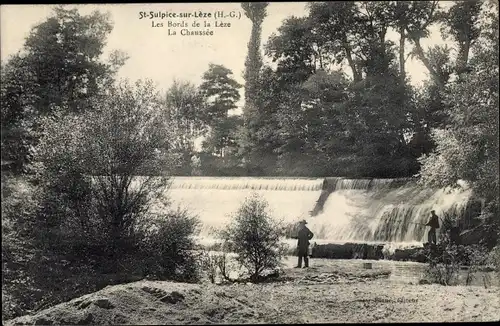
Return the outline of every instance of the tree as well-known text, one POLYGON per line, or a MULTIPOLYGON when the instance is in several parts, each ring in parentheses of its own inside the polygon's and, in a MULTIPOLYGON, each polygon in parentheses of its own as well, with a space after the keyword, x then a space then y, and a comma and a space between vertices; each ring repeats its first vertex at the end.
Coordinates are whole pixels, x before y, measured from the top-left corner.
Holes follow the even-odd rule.
POLYGON ((242 266, 246 267, 250 274, 250 279, 254 282, 258 281, 266 269, 274 269, 280 265, 280 261, 286 250, 285 244, 280 241, 280 237, 282 232, 283 227, 272 218, 267 211, 268 205, 266 201, 255 194, 245 200, 234 215, 230 224, 224 229, 220 231, 221 238, 228 243, 234 252, 238 255, 236 259, 242 266))
POLYGON ((348 114, 345 104, 348 98, 347 88, 348 84, 346 76, 337 71, 329 74, 320 70, 300 86, 296 92, 301 97, 301 103, 283 107, 278 114, 280 126, 281 145, 279 149, 279 160, 280 170, 285 173, 292 171, 301 175, 330 175, 345 172, 336 170, 340 165, 332 163, 334 159, 347 154, 352 144, 350 137, 346 132, 346 118, 348 114))
POLYGON ((42 309, 97 290, 116 281, 110 274, 126 275, 125 283, 139 277, 154 276, 170 279, 182 279, 196 275, 193 253, 197 221, 196 217, 184 211, 171 211, 164 194, 168 188, 168 178, 154 175, 158 170, 175 166, 169 151, 165 151, 172 137, 167 123, 161 114, 162 103, 151 82, 139 82, 134 85, 123 82, 107 89, 103 96, 90 102, 91 109, 77 114, 63 107, 39 119, 43 133, 35 149, 29 175, 24 175, 16 181, 31 178, 25 187, 15 187, 2 211, 2 224, 11 227, 2 242, 5 291, 10 300, 1 309, 12 316, 12 311, 6 311, 10 304, 20 313, 42 309), (76 279, 80 283, 75 287, 76 279))
POLYGON ((385 3, 365 2, 358 4, 350 2, 320 3, 309 4, 309 16, 302 18, 292 17, 284 21, 277 34, 273 34, 266 45, 266 53, 276 64, 276 69, 263 69, 262 74, 268 75, 261 84, 259 111, 248 124, 254 131, 246 137, 247 145, 260 158, 278 154, 277 163, 281 172, 313 175, 333 173, 356 176, 367 175, 389 176, 410 175, 418 168, 415 157, 411 155, 407 139, 413 128, 410 117, 415 109, 412 91, 405 78, 401 78, 404 66, 398 71, 394 54, 395 47, 387 38, 387 30, 395 24, 392 8, 385 3), (346 60, 354 76, 351 82, 335 70, 335 65, 341 65, 346 60), (371 168, 374 155, 379 163, 376 171, 371 168), (310 168, 313 156, 315 169, 310 168))
MULTIPOLYGON (((448 123, 448 118, 447 105, 441 88, 433 79, 424 82, 423 86, 416 91, 414 96, 415 110, 413 110, 410 119, 413 125, 414 133, 410 143, 411 150, 414 157, 419 157, 422 155, 431 153, 435 146, 431 136, 431 130, 434 128, 444 128, 448 123)), ((440 79, 447 85, 454 70, 451 60, 451 47, 438 45, 431 47, 427 53, 428 61, 434 68, 440 79)))
POLYGON ((245 73, 244 77, 245 81, 245 104, 251 105, 253 100, 257 95, 258 89, 255 84, 257 82, 262 64, 262 57, 260 52, 262 23, 267 14, 266 11, 268 4, 267 2, 243 2, 241 5, 246 17, 250 19, 252 23, 252 29, 249 43, 248 44, 248 51, 245 63, 245 73))
MULTIPOLYGON (((357 53, 357 46, 356 42, 357 36, 357 25, 360 19, 357 4, 351 1, 339 1, 337 2, 313 2, 309 4, 309 23, 318 45, 321 54, 328 57, 328 53, 332 56, 335 61, 339 63, 346 59, 351 70, 354 81, 357 82, 361 81, 362 75, 358 63, 359 57, 357 53)), ((326 67, 321 65, 323 69, 326 67)))
POLYGON ((209 137, 205 142, 205 149, 218 153, 222 158, 224 149, 230 145, 234 145, 234 133, 237 127, 237 119, 228 117, 228 112, 236 108, 236 102, 241 98, 238 90, 241 86, 231 77, 232 71, 221 65, 210 64, 209 69, 203 76, 203 81, 199 88, 206 104, 204 107, 203 118, 204 122, 210 129, 210 133, 209 137))
POLYGON ((208 69, 202 76, 203 81, 199 88, 202 95, 207 103, 204 119, 207 125, 212 126, 214 121, 218 119, 227 117, 229 111, 236 108, 236 102, 241 98, 238 90, 241 86, 231 75, 233 74, 231 70, 221 65, 210 64, 208 69))
POLYGON ((433 138, 437 145, 435 153, 422 157, 422 183, 429 185, 457 187, 457 180, 464 180, 468 182, 477 196, 485 201, 485 209, 482 213, 485 238, 489 245, 495 242, 498 235, 499 226, 498 215, 498 119, 498 90, 499 70, 498 51, 499 47, 498 28, 498 5, 495 10, 485 10, 481 12, 483 20, 480 38, 472 47, 473 56, 469 63, 469 72, 463 74, 460 79, 450 84, 445 94, 445 99, 448 109, 449 123, 445 129, 435 129, 433 138))
POLYGON ((252 28, 245 65, 244 79, 245 81, 245 102, 243 110, 243 115, 244 125, 240 133, 240 140, 241 148, 240 152, 243 157, 243 160, 249 172, 255 164, 251 151, 245 150, 253 145, 250 139, 252 134, 255 134, 255 129, 249 126, 254 119, 258 118, 261 109, 258 104, 260 71, 262 67, 261 40, 262 23, 267 14, 266 11, 268 4, 267 2, 244 2, 241 5, 246 17, 250 19, 252 23, 252 28), (250 146, 244 145, 249 144, 250 146))
MULTIPOLYGON (((84 237, 93 231, 97 233, 96 243, 109 243, 110 249, 109 253, 120 257, 119 250, 125 250, 133 237, 139 218, 149 211, 158 196, 163 196, 168 184, 168 178, 155 176, 151 172, 172 164, 171 156, 160 151, 169 147, 168 143, 172 137, 161 116, 161 101, 151 82, 137 82, 133 87, 125 81, 108 90, 107 96, 92 103, 93 108, 80 115, 62 113, 51 122, 46 123, 45 134, 37 148, 36 162, 35 167, 38 172, 37 181, 42 193, 39 232, 46 235, 45 230, 50 229, 63 234, 56 235, 66 241, 84 238, 83 243, 90 239, 84 237)), ((60 246, 60 242, 48 244, 60 246)))
POLYGON ((168 121, 168 127, 172 131, 173 137, 171 142, 166 150, 173 152, 181 156, 180 166, 188 166, 194 151, 194 141, 203 134, 206 127, 202 117, 205 105, 202 93, 194 84, 184 81, 175 80, 171 87, 167 91, 164 102, 163 112, 165 121, 168 121))
POLYGON ((235 154, 238 145, 237 142, 237 133, 239 129, 243 124, 241 117, 236 115, 232 115, 223 119, 219 119, 216 124, 212 127, 208 137, 203 141, 203 149, 209 153, 217 153, 219 157, 223 158, 230 154, 235 154))
POLYGON ((126 58, 122 54, 121 59, 108 64, 99 60, 107 37, 113 28, 108 16, 97 12, 84 16, 80 15, 77 10, 67 10, 59 7, 54 10, 53 15, 44 22, 34 27, 26 40, 22 50, 10 58, 2 69, 2 85, 1 89, 2 107, 2 160, 14 161, 15 170, 19 173, 30 159, 31 149, 36 143, 40 131, 38 122, 41 115, 48 114, 59 106, 74 112, 82 112, 89 109, 89 100, 101 92, 103 88, 111 82, 117 69, 124 64, 126 58))
POLYGON ((293 16, 283 21, 285 22, 277 29, 279 34, 273 33, 266 44, 265 49, 266 55, 270 57, 272 61, 277 63, 277 72, 283 84, 295 84, 303 82, 323 64, 323 60, 321 55, 319 55, 313 33, 311 29, 307 18, 298 18, 293 16))
POLYGON ((411 18, 408 14, 411 14, 409 2, 405 1, 392 1, 387 5, 390 6, 390 18, 391 20, 390 25, 397 30, 400 36, 399 45, 399 69, 401 80, 404 83, 406 79, 405 63, 407 59, 405 55, 405 46, 407 37, 406 32, 407 27, 411 18))
POLYGON ((421 39, 429 35, 429 27, 440 19, 442 13, 439 6, 438 1, 409 1, 408 12, 407 17, 411 18, 408 22, 405 27, 408 38, 415 46, 414 51, 415 55, 420 59, 429 72, 434 81, 441 90, 445 84, 429 61, 421 44, 421 39))
POLYGON ((239 155, 243 157, 247 169, 247 173, 259 175, 270 175, 274 173, 277 155, 275 151, 279 145, 279 127, 277 115, 280 106, 286 106, 288 103, 283 95, 287 93, 277 74, 270 67, 265 67, 262 71, 258 81, 258 85, 260 90, 259 96, 254 100, 260 111, 245 112, 244 125, 238 132, 239 155), (251 113, 251 119, 247 119, 250 115, 251 113))
POLYGON ((473 44, 480 37, 480 26, 479 21, 482 1, 474 0, 472 1, 455 1, 453 5, 446 14, 442 14, 441 21, 443 22, 442 33, 444 39, 450 37, 458 44, 458 57, 457 55, 455 70, 458 75, 461 75, 467 68, 470 49, 473 44))

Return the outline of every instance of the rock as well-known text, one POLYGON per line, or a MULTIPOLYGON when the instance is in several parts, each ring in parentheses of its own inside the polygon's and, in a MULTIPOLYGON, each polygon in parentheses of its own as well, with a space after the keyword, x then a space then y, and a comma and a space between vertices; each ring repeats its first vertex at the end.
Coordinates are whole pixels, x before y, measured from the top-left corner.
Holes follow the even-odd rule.
POLYGON ((425 279, 420 279, 422 280, 419 280, 418 284, 421 285, 431 284, 431 282, 425 279))
POLYGON ((85 301, 81 302, 80 300, 79 304, 80 303, 78 307, 78 309, 84 309, 90 305, 91 303, 91 301, 85 301))
POLYGON ((86 313, 83 318, 78 321, 77 324, 82 325, 87 325, 92 324, 94 320, 94 316, 90 313, 86 313))
POLYGON ((52 325, 54 324, 52 320, 47 319, 46 317, 42 316, 43 317, 38 317, 34 322, 35 325, 52 325))
POLYGON ((114 308, 114 306, 109 299, 105 298, 100 298, 93 301, 93 304, 101 308, 106 309, 110 309, 114 308))
POLYGON ((140 289, 147 293, 154 294, 158 292, 158 289, 147 286, 144 286, 140 289))
POLYGON ((204 314, 210 318, 215 318, 218 320, 223 319, 225 315, 225 311, 222 308, 213 306, 214 307, 212 307, 205 309, 204 314))
POLYGON ((161 298, 160 299, 161 302, 176 304, 177 303, 184 300, 184 295, 176 291, 174 291, 169 294, 166 295, 161 298))

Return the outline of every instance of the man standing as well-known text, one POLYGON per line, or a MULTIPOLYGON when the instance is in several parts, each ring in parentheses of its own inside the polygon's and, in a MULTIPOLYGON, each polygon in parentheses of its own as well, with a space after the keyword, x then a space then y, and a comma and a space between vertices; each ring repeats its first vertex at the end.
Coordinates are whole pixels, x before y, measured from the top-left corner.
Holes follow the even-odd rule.
POLYGON ((439 228, 439 220, 437 215, 436 215, 434 210, 432 210, 431 213, 431 217, 429 221, 429 222, 425 225, 430 227, 430 229, 428 233, 428 242, 430 243, 437 244, 436 229, 439 228))
POLYGON ((307 222, 303 220, 299 222, 299 227, 297 239, 298 239, 297 247, 298 251, 298 265, 294 268, 302 268, 302 260, 304 258, 305 268, 309 267, 308 250, 309 244, 309 240, 311 240, 314 235, 306 226, 307 222))

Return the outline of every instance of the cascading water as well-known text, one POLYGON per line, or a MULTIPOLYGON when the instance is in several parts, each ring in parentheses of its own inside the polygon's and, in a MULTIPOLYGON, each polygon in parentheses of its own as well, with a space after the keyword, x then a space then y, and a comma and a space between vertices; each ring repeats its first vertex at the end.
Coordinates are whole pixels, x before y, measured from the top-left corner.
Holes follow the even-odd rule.
POLYGON ((425 225, 433 209, 441 218, 445 214, 463 215, 471 194, 467 189, 452 190, 448 189, 423 189, 410 179, 355 179, 333 178, 319 179, 230 177, 174 177, 168 194, 172 203, 188 209, 199 216, 203 224, 201 232, 201 238, 213 238, 212 229, 221 227, 229 222, 231 213, 235 212, 246 197, 253 193, 257 193, 268 201, 271 214, 275 217, 290 223, 306 218, 310 229, 315 233, 315 239, 318 243, 329 242, 345 242, 420 243, 427 240, 425 225), (320 208, 318 202, 323 201, 320 208))
POLYGON ((328 239, 336 241, 367 242, 395 242, 416 243, 426 241, 426 224, 430 216, 430 211, 435 210, 437 215, 442 218, 444 214, 450 214, 459 217, 464 215, 471 193, 468 189, 424 189, 411 180, 399 179, 386 179, 358 180, 338 179, 334 188, 326 201, 322 212, 313 218, 309 219, 310 228, 316 230, 318 239, 328 239))
POLYGON ((230 214, 236 212, 244 199, 253 193, 257 193, 268 201, 270 212, 273 216, 287 222, 295 221, 299 218, 306 218, 321 193, 323 179, 300 179, 256 178, 246 177, 234 178, 212 177, 174 177, 169 192, 170 198, 174 205, 178 205, 191 211, 199 216, 203 224, 201 232, 201 237, 211 237, 214 228, 219 228, 230 221, 230 214))

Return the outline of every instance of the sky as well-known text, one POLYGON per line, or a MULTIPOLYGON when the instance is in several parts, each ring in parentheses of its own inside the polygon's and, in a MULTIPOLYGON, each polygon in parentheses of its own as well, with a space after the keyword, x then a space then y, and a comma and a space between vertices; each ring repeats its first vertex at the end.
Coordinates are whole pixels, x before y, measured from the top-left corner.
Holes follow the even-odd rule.
MULTIPOLYGON (((96 10, 110 13, 114 27, 108 38, 104 56, 109 55, 110 51, 117 49, 128 53, 129 59, 119 72, 119 77, 135 80, 148 78, 156 82, 159 89, 166 90, 172 83, 174 79, 184 80, 199 84, 203 73, 208 69, 210 63, 222 64, 233 71, 235 79, 243 85, 244 66, 251 29, 251 21, 244 14, 239 3, 172 3, 164 4, 89 4, 67 6, 71 8, 78 8, 83 15, 96 10), (202 27, 204 21, 210 22, 214 35, 200 36, 184 36, 179 34, 182 27, 171 28, 167 25, 169 21, 173 23, 186 23, 190 25, 198 21, 202 27), (141 12, 168 13, 212 14, 212 18, 181 18, 177 17, 161 19, 140 18, 141 12), (229 17, 218 19, 213 17, 217 11, 222 11, 227 15, 233 12, 235 18, 229 17), (232 26, 214 27, 215 20, 232 26), (151 27, 161 22, 164 27, 151 27), (169 35, 169 28, 171 33, 176 30, 177 35, 169 35)), ((1 58, 3 62, 22 48, 25 38, 36 24, 44 21, 51 14, 53 5, 1 5, 0 10, 0 30, 1 58)), ((306 2, 271 2, 267 9, 267 14, 262 27, 262 44, 266 43, 270 35, 278 30, 284 19, 293 16, 301 17, 307 15, 306 2)), ((407 59, 407 70, 412 84, 417 85, 428 78, 428 71, 417 59, 407 59)), ((425 49, 430 45, 444 43, 437 27, 431 30, 431 36, 422 42, 425 49)), ((388 38, 398 42, 397 33, 389 33, 388 38)), ((408 52, 412 45, 407 44, 408 52)))

